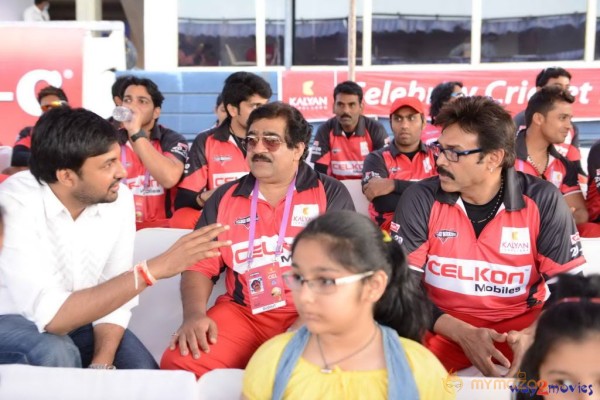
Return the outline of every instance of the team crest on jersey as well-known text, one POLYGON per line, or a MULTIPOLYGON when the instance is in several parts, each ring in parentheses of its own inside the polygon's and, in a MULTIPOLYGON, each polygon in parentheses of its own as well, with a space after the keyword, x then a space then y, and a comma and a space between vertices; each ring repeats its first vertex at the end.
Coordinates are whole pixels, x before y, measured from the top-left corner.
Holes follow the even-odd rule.
POLYGON ((424 172, 427 173, 431 172, 433 168, 431 164, 431 161, 429 157, 428 157, 423 160, 423 162, 424 172))
POLYGON ((177 143, 177 145, 170 150, 172 151, 170 152, 175 153, 185 158, 186 156, 187 158, 188 147, 187 143, 177 143))
POLYGON ((390 170, 390 174, 394 174, 402 169, 399 167, 392 167, 390 170))
POLYGON ((332 154, 337 154, 341 152, 341 149, 339 148, 333 148, 332 150, 332 154))
POLYGON ((504 227, 503 226, 499 252, 502 254, 518 255, 531 254, 531 247, 529 230, 527 227, 523 228, 509 227, 504 227))
POLYGON ((317 204, 299 204, 294 206, 291 222, 291 226, 296 227, 304 227, 313 219, 319 215, 319 208, 317 204))
POLYGON ((217 155, 212 159, 217 162, 218 162, 223 165, 224 164, 227 162, 232 160, 232 156, 228 155, 217 155))
POLYGON ((366 142, 361 142, 360 144, 360 148, 361 156, 365 156, 368 155, 370 151, 369 150, 368 143, 366 142))
POLYGON ((455 231, 449 230, 440 230, 435 233, 434 236, 439 239, 441 243, 445 243, 448 239, 456 238, 459 234, 455 231))
POLYGON ((378 172, 374 171, 369 171, 364 174, 363 182, 364 184, 368 183, 371 179, 378 177, 380 177, 380 175, 378 172))
MULTIPOLYGON (((248 217, 243 217, 236 219, 237 220, 233 223, 236 225, 242 225, 246 227, 246 229, 249 229, 250 220, 250 216, 246 216, 248 217)), ((257 217, 256 215, 256 221, 260 220, 259 219, 258 215, 257 217)))

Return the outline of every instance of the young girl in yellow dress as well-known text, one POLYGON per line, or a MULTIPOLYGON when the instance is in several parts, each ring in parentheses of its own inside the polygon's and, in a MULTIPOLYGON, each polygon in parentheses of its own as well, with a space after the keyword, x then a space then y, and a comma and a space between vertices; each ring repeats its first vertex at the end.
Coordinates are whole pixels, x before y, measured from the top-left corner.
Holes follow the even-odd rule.
POLYGON ((409 271, 401 248, 364 216, 354 212, 340 211, 325 214, 315 219, 296 237, 292 249, 292 270, 285 274, 285 281, 292 291, 296 307, 303 325, 297 332, 289 332, 275 337, 261 346, 250 360, 244 375, 243 394, 246 399, 405 399, 437 400, 454 399, 454 394, 445 390, 443 383, 448 374, 436 357, 419 343, 428 323, 430 312, 419 282, 409 271))

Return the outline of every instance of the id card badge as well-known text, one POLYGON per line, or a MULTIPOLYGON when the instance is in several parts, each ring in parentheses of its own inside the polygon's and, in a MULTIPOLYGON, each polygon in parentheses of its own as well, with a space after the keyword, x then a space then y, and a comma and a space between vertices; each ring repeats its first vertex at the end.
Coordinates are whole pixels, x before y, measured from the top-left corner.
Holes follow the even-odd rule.
POLYGON ((258 267, 254 267, 246 273, 248 290, 249 291, 250 303, 252 314, 257 314, 285 306, 286 302, 284 292, 284 285, 280 268, 279 263, 275 262, 258 267))

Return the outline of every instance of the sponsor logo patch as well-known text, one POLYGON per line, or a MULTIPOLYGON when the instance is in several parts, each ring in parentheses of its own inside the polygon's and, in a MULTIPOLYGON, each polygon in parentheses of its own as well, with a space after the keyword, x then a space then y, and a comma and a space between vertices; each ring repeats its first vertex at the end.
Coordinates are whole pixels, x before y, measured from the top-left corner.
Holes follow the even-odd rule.
MULTIPOLYGON (((243 225, 247 228, 245 229, 249 229, 250 217, 251 216, 247 216, 245 217, 241 217, 235 220, 234 224, 237 225, 243 225)), ((256 221, 260 220, 259 219, 258 215, 257 217, 256 215, 256 221)))
POLYGON ((445 243, 448 239, 456 238, 459 234, 455 231, 449 230, 440 230, 434 234, 435 237, 439 239, 441 243, 445 243))
POLYGON ((499 251, 501 254, 520 255, 530 254, 531 252, 530 236, 528 228, 503 227, 499 251))
POLYGON ((397 223, 392 221, 390 225, 390 230, 393 232, 398 233, 400 229, 400 224, 397 223))
POLYGON ((215 155, 217 156, 213 157, 213 160, 222 164, 224 164, 227 162, 232 160, 232 156, 230 155, 215 155))
POLYGON ((577 231, 575 234, 570 235, 571 244, 574 245, 580 242, 580 235, 577 231))
POLYGON ((313 219, 319 215, 319 208, 317 204, 299 204, 294 206, 291 222, 291 226, 296 227, 304 227, 313 219))

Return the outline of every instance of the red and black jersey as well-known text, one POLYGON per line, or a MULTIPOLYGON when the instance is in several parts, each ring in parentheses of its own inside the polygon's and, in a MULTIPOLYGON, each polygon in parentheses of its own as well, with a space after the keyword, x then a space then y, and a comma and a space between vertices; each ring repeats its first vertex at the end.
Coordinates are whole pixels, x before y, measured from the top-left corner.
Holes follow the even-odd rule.
MULTIPOLYGON (((217 189, 207 202, 196 229, 216 222, 230 226, 230 229, 219 236, 218 240, 231 240, 233 244, 229 247, 220 248, 221 256, 200 261, 189 269, 203 274, 215 282, 222 270, 226 269, 226 296, 230 297, 237 303, 244 306, 248 305, 248 288, 244 274, 247 264, 251 196, 256 178, 250 173, 234 182, 227 183, 217 189)), ((354 206, 348 190, 343 184, 312 169, 305 163, 301 163, 297 175, 290 213, 290 219, 286 229, 283 253, 277 261, 282 268, 288 269, 291 264, 290 250, 293 239, 306 225, 310 220, 329 210, 354 210, 354 206)), ((280 226, 284 211, 285 198, 276 207, 272 206, 260 196, 258 201, 255 240, 253 247, 254 255, 254 265, 261 265, 267 262, 273 262, 280 226)), ((286 306, 277 310, 289 311, 294 308, 291 292, 286 288, 286 306)))
POLYGON ((372 151, 382 148, 389 140, 387 133, 381 123, 361 115, 355 131, 348 139, 336 117, 330 119, 319 127, 311 148, 311 161, 317 170, 319 164, 327 168, 327 174, 338 179, 360 179, 362 175, 363 163, 367 155, 372 151))
POLYGON ((547 280, 560 273, 577 271, 585 262, 579 237, 571 212, 557 190, 548 182, 510 168, 504 172, 504 192, 503 203, 495 216, 490 220, 477 238, 459 194, 443 192, 438 176, 414 184, 403 194, 392 223, 392 237, 404 245, 410 268, 422 272, 429 297, 440 310, 462 320, 474 317, 494 322, 516 317, 542 305, 549 294, 546 285, 547 280))
POLYGON ((429 123, 427 123, 424 128, 422 132, 421 139, 422 142, 427 145, 430 145, 438 140, 441 135, 441 127, 436 126, 429 123))
POLYGON ((589 215, 589 222, 600 222, 600 141, 597 141, 591 148, 588 157, 587 167, 588 171, 588 185, 586 199, 586 205, 589 215))
POLYGON ((553 145, 548 146, 548 157, 549 155, 548 165, 542 177, 535 167, 527 160, 528 154, 526 143, 526 130, 522 130, 517 134, 516 143, 516 154, 515 169, 546 180, 550 182, 559 189, 563 195, 581 192, 578 180, 578 166, 575 162, 570 161, 559 153, 553 145))
POLYGON ((412 182, 417 181, 437 175, 437 170, 435 166, 435 158, 430 148, 421 143, 418 150, 411 160, 408 156, 399 151, 393 143, 371 153, 365 158, 363 169, 363 186, 372 178, 378 177, 395 180, 395 188, 393 192, 387 195, 375 198, 369 205, 369 213, 371 218, 387 231, 398 201, 403 192, 412 182))
MULTIPOLYGON (((172 212, 172 192, 175 188, 166 191, 151 175, 147 175, 150 181, 146 182, 147 170, 127 139, 128 135, 125 130, 121 130, 121 159, 127 171, 126 185, 132 190, 136 204, 136 221, 139 229, 148 226, 160 226, 164 220, 166 226, 166 219, 170 217, 172 212)), ((178 160, 184 164, 187 156, 188 143, 183 136, 161 125, 155 124, 149 135, 150 142, 157 151, 165 156, 178 160)))
POLYGON ((245 159, 245 152, 230 132, 230 119, 226 119, 221 125, 201 133, 195 138, 189 153, 183 179, 178 188, 179 188, 175 202, 175 208, 190 207, 200 209, 195 197, 202 191, 215 189, 225 183, 236 180, 249 172, 249 167, 245 159))

